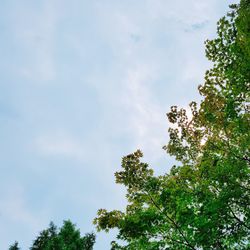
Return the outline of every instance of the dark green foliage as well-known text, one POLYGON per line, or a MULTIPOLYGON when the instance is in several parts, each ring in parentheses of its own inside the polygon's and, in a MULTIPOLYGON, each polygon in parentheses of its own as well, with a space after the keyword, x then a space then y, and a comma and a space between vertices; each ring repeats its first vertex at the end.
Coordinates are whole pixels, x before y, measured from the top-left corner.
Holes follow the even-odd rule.
POLYGON ((54 224, 50 223, 49 227, 41 232, 38 237, 34 240, 32 247, 29 249, 34 250, 92 250, 95 242, 95 236, 93 233, 87 234, 83 237, 81 237, 80 232, 80 231, 76 229, 74 224, 71 223, 73 222, 68 221, 64 221, 64 223, 62 227, 61 227, 59 231, 54 224))
POLYGON ((20 248, 19 249, 18 244, 17 240, 14 244, 9 247, 9 250, 19 250, 20 248))
MULTIPOLYGON (((64 221, 63 226, 59 229, 55 226, 53 222, 51 222, 48 228, 40 232, 40 233, 34 241, 29 250, 92 250, 95 243, 96 237, 94 233, 88 233, 82 237, 79 230, 75 228, 77 227, 70 221, 64 221)), ((19 250, 18 243, 19 242, 15 242, 14 244, 9 247, 9 250, 19 250)))
POLYGON ((134 250, 183 249, 207 249, 250 249, 250 109, 250 0, 242 0, 239 5, 232 5, 229 13, 218 22, 217 32, 218 36, 215 40, 206 41, 206 57, 214 63, 214 67, 206 72, 204 84, 198 87, 202 98, 201 104, 190 102, 192 116, 188 117, 186 110, 173 106, 167 115, 169 120, 175 127, 169 129, 170 140, 164 149, 179 162, 179 166, 173 166, 169 174, 155 177, 147 164, 141 162, 142 153, 138 150, 134 153, 123 158, 122 163, 122 171, 115 174, 116 182, 124 185, 127 189, 128 204, 124 212, 115 210, 110 212, 104 209, 99 209, 97 217, 94 221, 98 230, 107 230, 117 228, 119 232, 117 238, 127 242, 127 246, 119 246, 117 242, 112 242, 112 249, 130 249, 134 250))

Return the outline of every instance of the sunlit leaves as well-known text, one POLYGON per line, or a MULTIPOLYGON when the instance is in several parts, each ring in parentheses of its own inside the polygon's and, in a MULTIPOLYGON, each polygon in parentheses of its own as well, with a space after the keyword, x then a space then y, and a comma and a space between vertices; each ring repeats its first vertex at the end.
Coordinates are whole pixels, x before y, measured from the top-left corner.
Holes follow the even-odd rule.
POLYGON ((202 97, 201 103, 190 102, 190 111, 173 106, 167 116, 173 127, 169 128, 169 143, 163 148, 179 162, 179 166, 173 166, 170 173, 160 176, 153 176, 153 170, 145 163, 141 162, 142 153, 138 149, 135 153, 122 158, 122 171, 116 173, 116 182, 124 185, 127 189, 128 204, 124 212, 100 210, 95 221, 99 230, 107 230, 113 228, 119 228, 118 239, 125 240, 128 245, 122 246, 112 241, 112 249, 228 249, 249 249, 250 235, 250 122, 249 106, 250 98, 250 4, 249 0, 242 0, 239 5, 232 5, 229 14, 218 21, 217 28, 217 39, 206 41, 206 57, 213 62, 213 67, 205 73, 204 82, 198 89, 202 97))

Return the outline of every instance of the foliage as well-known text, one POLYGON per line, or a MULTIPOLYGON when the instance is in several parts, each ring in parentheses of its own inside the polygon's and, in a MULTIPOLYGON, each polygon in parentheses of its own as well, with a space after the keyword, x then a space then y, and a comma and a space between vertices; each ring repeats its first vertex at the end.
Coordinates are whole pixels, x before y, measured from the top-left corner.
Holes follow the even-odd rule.
POLYGON ((64 221, 64 223, 62 227, 61 227, 59 231, 56 226, 51 222, 48 228, 42 231, 39 235, 34 241, 32 247, 29 249, 34 250, 92 250, 95 242, 95 236, 93 233, 85 234, 84 238, 80 236, 80 231, 76 229, 74 224, 72 224, 72 222, 68 220, 69 221, 64 221))
POLYGON ((9 250, 19 250, 20 248, 19 249, 18 244, 17 240, 14 244, 9 247, 9 250))
POLYGON ((124 212, 115 210, 110 212, 104 209, 100 209, 94 221, 98 230, 104 230, 108 231, 113 228, 117 228, 119 232, 117 238, 126 242, 127 246, 121 246, 116 242, 112 242, 112 249, 146 249, 150 250, 171 249, 250 249, 250 174, 249 170, 250 158, 250 116, 249 112, 250 96, 250 0, 243 0, 237 5, 231 5, 231 10, 227 15, 219 20, 217 28, 218 38, 206 41, 206 57, 213 62, 213 68, 205 72, 205 83, 198 88, 203 100, 199 105, 194 102, 190 102, 192 117, 187 116, 187 111, 173 106, 167 115, 170 122, 174 124, 169 130, 170 141, 163 148, 179 162, 179 166, 173 166, 170 173, 160 176, 153 176, 153 170, 145 163, 141 162, 142 152, 138 150, 122 159, 122 171, 115 173, 116 182, 126 187, 128 204, 124 212))
MULTIPOLYGON (((32 247, 31 245, 30 250, 92 250, 95 243, 96 237, 94 233, 88 233, 84 235, 86 236, 81 237, 80 232, 71 221, 67 220, 68 221, 64 221, 63 226, 58 230, 52 221, 48 228, 40 232, 40 233, 37 237, 33 242, 32 247)), ((10 246, 9 250, 19 250, 18 243, 19 242, 15 242, 14 244, 10 246)))

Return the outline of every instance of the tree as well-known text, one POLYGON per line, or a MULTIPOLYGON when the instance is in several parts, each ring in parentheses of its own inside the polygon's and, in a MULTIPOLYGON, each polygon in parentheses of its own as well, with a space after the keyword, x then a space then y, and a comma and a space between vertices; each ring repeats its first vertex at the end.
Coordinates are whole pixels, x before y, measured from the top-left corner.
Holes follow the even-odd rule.
POLYGON ((250 95, 250 0, 243 0, 237 5, 232 5, 229 13, 218 22, 217 30, 218 38, 206 42, 206 57, 214 63, 213 68, 206 72, 204 84, 198 88, 202 98, 201 103, 190 102, 190 108, 193 115, 189 118, 185 109, 179 109, 175 106, 171 106, 171 111, 167 114, 169 121, 175 125, 169 129, 169 144, 163 147, 169 154, 175 157, 180 165, 172 167, 170 173, 160 176, 153 176, 153 170, 145 163, 141 162, 142 152, 138 150, 122 159, 122 171, 115 173, 116 182, 126 187, 128 204, 124 212, 116 210, 109 212, 104 209, 100 209, 94 221, 98 230, 104 230, 108 231, 113 228, 117 228, 119 232, 117 238, 126 241, 127 245, 121 246, 116 242, 112 242, 112 249, 153 249, 250 249, 250 159, 249 155, 250 149, 250 109, 249 105, 250 95))
MULTIPOLYGON (((92 250, 95 243, 96 237, 94 233, 88 233, 82 237, 79 230, 75 228, 77 227, 70 221, 64 221, 63 226, 59 229, 55 226, 53 222, 50 223, 48 228, 40 232, 40 233, 33 242, 32 247, 31 245, 30 250, 92 250)), ((18 243, 19 242, 15 242, 14 244, 10 246, 9 250, 19 250, 18 243)))
POLYGON ((18 247, 18 243, 16 240, 15 243, 9 247, 9 250, 18 250, 21 248, 18 247))
POLYGON ((64 221, 63 226, 58 230, 56 226, 52 223, 50 223, 49 227, 41 232, 38 237, 34 240, 31 250, 92 250, 95 242, 95 235, 92 233, 85 234, 85 236, 81 238, 80 232, 75 226, 72 222, 68 220, 69 221, 64 221))

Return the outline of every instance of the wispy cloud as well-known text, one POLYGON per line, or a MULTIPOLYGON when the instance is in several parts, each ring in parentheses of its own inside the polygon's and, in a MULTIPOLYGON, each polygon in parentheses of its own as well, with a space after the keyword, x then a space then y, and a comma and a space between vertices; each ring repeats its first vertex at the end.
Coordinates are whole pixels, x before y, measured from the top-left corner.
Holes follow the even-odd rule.
POLYGON ((54 79, 56 75, 55 56, 55 39, 58 17, 56 1, 44 1, 39 7, 35 5, 30 5, 26 3, 18 4, 16 6, 11 12, 12 20, 11 18, 13 32, 16 40, 19 41, 19 50, 23 51, 23 62, 19 69, 19 74, 25 78, 33 82, 45 82, 54 79))
POLYGON ((39 136, 35 141, 35 148, 38 152, 38 154, 41 154, 45 156, 55 156, 65 158, 63 157, 68 157, 74 160, 83 160, 86 155, 85 150, 86 152, 84 145, 83 145, 75 138, 63 132, 55 132, 53 133, 39 136))
POLYGON ((30 245, 36 234, 47 224, 46 219, 48 216, 44 210, 39 212, 32 209, 27 198, 27 194, 23 188, 15 183, 11 183, 11 187, 6 188, 4 193, 1 194, 0 205, 0 223, 5 226, 0 227, 0 232, 2 236, 0 246, 3 250, 17 239, 22 246, 22 241, 26 241, 27 246, 30 245))
POLYGON ((134 145, 135 149, 140 148, 153 159, 159 158, 160 152, 162 147, 164 143, 164 136, 163 136, 166 131, 167 123, 164 114, 163 106, 162 108, 153 98, 151 88, 152 88, 151 81, 154 81, 156 74, 153 69, 146 65, 139 65, 132 69, 128 70, 128 74, 124 84, 127 87, 123 94, 122 98, 122 102, 125 106, 124 107, 127 111, 127 124, 134 139, 134 145))
POLYGON ((25 200, 24 197, 24 191, 20 190, 13 189, 7 191, 8 195, 6 194, 4 198, 0 200, 0 208, 1 206, 0 212, 1 216, 8 218, 13 222, 18 223, 26 223, 33 228, 37 229, 41 224, 42 218, 41 218, 35 214, 34 213, 34 212, 30 210, 29 205, 25 200))
MULTIPOLYGON (((121 192, 114 184, 113 172, 118 170, 122 156, 139 148, 143 150, 147 162, 168 166, 162 170, 166 172, 171 163, 161 148, 167 141, 167 132, 168 124, 165 114, 171 105, 187 106, 190 101, 198 98, 196 86, 202 82, 204 72, 209 66, 204 56, 203 40, 215 35, 217 19, 225 13, 226 5, 234 1, 206 0, 175 1, 157 0, 99 1, 101 0, 85 1, 46 0, 42 1, 6 1, 0 11, 4 28, 0 32, 5 38, 0 41, 6 48, 5 56, 2 63, 6 70, 1 72, 0 96, 1 106, 0 115, 17 114, 15 119, 9 119, 1 131, 2 139, 0 144, 3 154, 0 164, 4 180, 12 177, 21 187, 0 196, 0 212, 5 215, 4 224, 10 233, 20 224, 21 240, 24 242, 23 232, 30 228, 34 231, 40 224, 47 225, 51 217, 60 220, 66 217, 73 217, 76 222, 81 222, 83 213, 89 220, 87 229, 92 228, 91 222, 95 209, 106 205, 122 207, 121 192), (36 207, 38 193, 41 207, 36 207)), ((98 239, 97 249, 108 249, 109 244, 106 236, 98 239)), ((5 182, 0 184, 1 190, 11 190, 12 183, 5 182)), ((0 248, 6 249, 10 238, 5 238, 0 248)), ((17 230, 9 235, 19 235, 17 230)), ((86 232, 86 225, 81 229, 86 232)), ((22 244, 27 246, 30 242, 22 244)))

